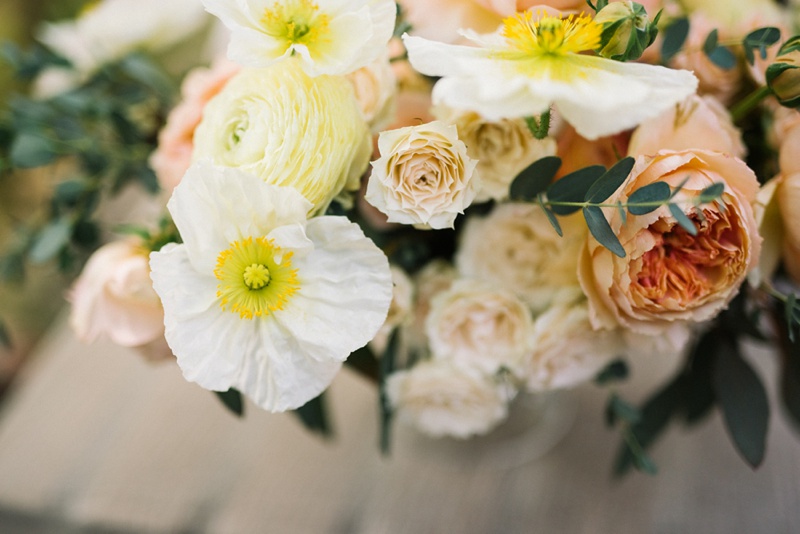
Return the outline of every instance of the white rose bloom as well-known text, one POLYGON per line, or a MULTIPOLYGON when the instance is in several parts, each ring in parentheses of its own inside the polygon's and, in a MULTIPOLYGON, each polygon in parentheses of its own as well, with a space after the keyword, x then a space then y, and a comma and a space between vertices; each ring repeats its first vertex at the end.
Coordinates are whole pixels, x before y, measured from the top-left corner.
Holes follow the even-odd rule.
POLYGON ((333 1, 293 0, 202 0, 208 11, 218 17, 231 31, 231 40, 228 50, 228 58, 249 67, 266 67, 276 62, 292 58, 299 61, 310 76, 325 74, 347 74, 365 66, 378 57, 385 48, 394 31, 396 7, 392 0, 339 0, 333 1))
POLYGON ((555 16, 540 9, 535 16, 531 10, 508 17, 495 34, 481 35, 467 31, 461 33, 478 46, 464 46, 433 42, 420 37, 403 36, 412 66, 423 74, 443 77, 436 84, 433 93, 434 104, 445 104, 454 108, 476 111, 489 120, 539 115, 552 107, 584 137, 591 140, 628 129, 683 100, 697 88, 697 80, 690 72, 634 62, 622 62, 582 53, 599 48, 602 27, 586 15, 555 16))
POLYGON ((455 256, 456 266, 463 277, 484 280, 498 285, 521 296, 532 308, 535 313, 541 312, 555 302, 571 301, 582 294, 577 275, 579 253, 585 241, 587 232, 584 222, 580 214, 559 218, 565 236, 560 237, 550 225, 541 209, 534 204, 509 203, 499 205, 486 217, 471 217, 464 227, 460 244, 455 256))
POLYGON ((364 119, 369 126, 372 133, 376 134, 394 121, 396 108, 397 80, 389 60, 388 52, 386 52, 371 63, 347 75, 347 77, 353 85, 356 99, 364 119))
POLYGON ((377 143, 381 157, 371 163, 373 169, 369 179, 365 199, 388 217, 389 222, 427 226, 435 229, 452 228, 457 215, 472 203, 480 186, 474 171, 477 162, 469 157, 464 143, 459 140, 456 127, 439 121, 382 132, 377 143))
POLYGON ((170 244, 151 254, 152 279, 165 311, 166 338, 186 379, 208 389, 221 392, 235 387, 267 411, 282 411, 300 407, 326 389, 349 354, 369 341, 384 322, 391 299, 391 275, 386 257, 363 233, 357 225, 342 217, 324 216, 305 220, 311 204, 292 188, 269 185, 257 177, 239 170, 195 163, 174 191, 167 206, 183 239, 183 244, 170 244))
POLYGON ((447 290, 438 294, 432 299, 430 312, 426 321, 426 331, 434 359, 448 359, 477 367, 487 374, 493 374, 505 368, 517 374, 523 359, 530 351, 530 340, 533 330, 533 319, 529 307, 512 293, 475 280, 463 279, 457 281, 447 290))
POLYGON ((433 111, 437 119, 457 125, 459 139, 466 144, 468 155, 472 158, 478 160, 476 172, 481 181, 481 188, 475 200, 480 202, 492 199, 503 200, 508 198, 510 184, 519 173, 535 161, 546 156, 556 155, 556 140, 549 137, 539 140, 535 139, 523 119, 502 119, 495 121, 486 120, 477 113, 469 111, 457 110, 444 106, 436 106, 433 111))
POLYGON ((210 20, 201 3, 197 0, 102 0, 83 12, 76 19, 57 23, 44 23, 38 34, 38 39, 53 50, 66 58, 81 72, 91 72, 104 63, 118 59, 135 50, 162 51, 183 40, 203 28, 210 20))
POLYGON ((413 296, 414 288, 411 280, 405 272, 399 267, 392 265, 391 271, 393 286, 392 299, 386 319, 383 325, 370 343, 370 347, 376 355, 380 355, 386 350, 389 338, 393 330, 407 322, 410 317, 413 303, 413 296))
POLYGON ((471 368, 457 365, 448 360, 424 361, 408 370, 392 374, 387 381, 387 395, 400 420, 412 424, 425 433, 435 437, 449 436, 464 439, 479 434, 485 434, 507 417, 508 405, 511 399, 509 389, 489 376, 471 368))
POLYGON ((239 168, 257 175, 270 184, 294 187, 314 204, 314 213, 323 212, 332 199, 345 189, 358 188, 359 178, 366 168, 372 150, 369 132, 356 103, 351 84, 342 76, 322 76, 311 78, 294 62, 284 62, 265 69, 244 69, 228 81, 224 88, 204 107, 202 120, 195 130, 193 160, 210 159, 214 164, 239 168))
POLYGON ((601 330, 597 331, 593 330, 589 321, 587 305, 583 302, 579 304, 555 305, 536 319, 532 338, 533 350, 527 363, 525 381, 527 389, 532 392, 571 387, 590 380, 611 361, 620 356, 621 346, 619 335, 616 331, 601 330))

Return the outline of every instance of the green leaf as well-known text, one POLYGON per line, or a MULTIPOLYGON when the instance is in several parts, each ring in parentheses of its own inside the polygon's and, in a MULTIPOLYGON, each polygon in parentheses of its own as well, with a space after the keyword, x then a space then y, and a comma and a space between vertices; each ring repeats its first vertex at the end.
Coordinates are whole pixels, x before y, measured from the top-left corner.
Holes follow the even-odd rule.
POLYGON ((717 47, 718 41, 718 31, 719 30, 715 29, 710 32, 705 41, 703 46, 703 50, 706 55, 710 55, 717 47))
POLYGON ((616 393, 612 393, 609 398, 606 414, 606 421, 609 426, 613 425, 620 420, 629 423, 637 423, 641 418, 641 414, 638 409, 620 397, 616 393))
POLYGON ((30 260, 34 263, 43 263, 55 257, 69 242, 73 229, 72 223, 67 217, 63 217, 51 222, 40 231, 36 237, 29 253, 30 260))
POLYGON ((720 336, 719 340, 725 349, 717 350, 712 368, 712 377, 714 390, 723 414, 727 429, 737 449, 749 465, 754 468, 760 465, 764 457, 769 416, 769 407, 766 392, 759 378, 747 362, 741 357, 736 339, 720 336))
POLYGON ((601 208, 594 206, 588 206, 583 209, 583 214, 590 232, 598 242, 619 257, 625 257, 625 251, 609 224, 601 208))
MULTIPOLYGON (((605 173, 606 169, 601 165, 594 165, 577 170, 563 177, 551 185, 547 191, 547 201, 550 203, 561 202, 578 203, 583 202, 587 192, 598 178, 605 173)), ((559 215, 568 215, 576 212, 581 209, 581 206, 560 206, 551 204, 550 206, 553 212, 559 215)))
POLYGON ((25 275, 25 263, 23 253, 12 253, 5 256, 0 256, 0 281, 10 283, 16 283, 20 284, 24 281, 25 275))
POLYGON ((712 52, 707 54, 707 56, 712 63, 725 70, 730 70, 736 67, 737 61, 736 57, 730 49, 726 47, 717 47, 712 52))
POLYGON ((132 54, 120 61, 120 66, 125 73, 135 80, 147 86, 152 88, 162 95, 170 95, 174 93, 175 89, 172 80, 152 62, 144 56, 140 54, 132 54))
POLYGON ((561 165, 561 159, 556 156, 548 156, 537 160, 520 172, 510 185, 510 197, 515 200, 520 199, 520 200, 531 201, 540 193, 547 189, 561 165))
POLYGON ((299 408, 295 409, 293 412, 301 421, 308 430, 315 432, 325 437, 331 437, 333 434, 332 429, 329 423, 324 393, 322 393, 299 408))
POLYGON ((743 41, 743 45, 748 63, 753 65, 755 61, 755 56, 754 51, 757 50, 762 59, 766 59, 767 55, 767 47, 777 43, 781 37, 781 31, 776 27, 763 27, 755 30, 746 35, 743 41))
POLYGON ((230 388, 229 390, 224 392, 216 391, 214 392, 217 397, 230 412, 239 417, 244 416, 244 406, 242 396, 240 392, 234 388, 230 388))
POLYGON ((542 197, 540 194, 537 199, 539 205, 544 212, 549 222, 559 236, 559 237, 563 237, 563 231, 555 215, 552 210, 543 203, 542 197))
POLYGON ((391 426, 393 417, 393 413, 386 389, 386 382, 388 378, 395 370, 395 363, 399 342, 399 329, 395 328, 390 335, 389 341, 380 361, 380 374, 379 393, 380 415, 380 449, 383 455, 389 455, 391 447, 391 426))
POLYGON ((671 203, 668 206, 671 214, 675 218, 677 223, 692 236, 697 236, 697 229, 693 222, 682 210, 678 205, 671 203))
POLYGON ((699 202, 703 203, 707 203, 712 202, 720 198, 724 191, 725 187, 724 183, 718 182, 713 184, 702 190, 698 198, 699 202))
POLYGON ((351 353, 345 363, 349 367, 359 373, 366 378, 375 382, 379 380, 380 371, 379 368, 379 362, 373 353, 369 348, 367 344, 365 346, 351 353))
POLYGON ((626 379, 629 375, 629 368, 626 362, 622 359, 618 359, 607 365, 595 378, 595 382, 599 385, 606 385, 610 383, 626 379))
POLYGON ((789 419, 795 428, 800 431, 800 345, 794 343, 786 345, 783 356, 783 363, 780 381, 780 397, 789 419))
POLYGON ((654 182, 638 189, 629 196, 627 210, 634 215, 643 215, 654 211, 661 206, 655 203, 664 203, 670 198, 670 186, 664 182, 654 182), (647 206, 636 206, 630 204, 643 204, 645 203, 653 203, 655 204, 647 206))
POLYGON ((676 19, 668 26, 664 32, 664 37, 661 50, 662 63, 668 63, 671 58, 680 51, 688 35, 690 26, 688 18, 685 17, 676 19))
POLYGON ((616 163, 602 175, 597 180, 590 188, 585 195, 585 201, 593 203, 601 203, 608 199, 625 181, 629 175, 636 160, 631 157, 627 157, 620 160, 616 163))
POLYGON ((710 412, 716 400, 714 393, 711 376, 711 366, 719 344, 716 338, 721 335, 719 330, 710 330, 703 335, 693 348, 690 361, 683 373, 684 393, 684 408, 683 415, 687 424, 693 424, 699 421, 710 412))
POLYGON ((20 168, 32 168, 46 165, 54 161, 59 156, 52 142, 38 135, 23 132, 16 137, 12 143, 10 150, 10 158, 13 165, 20 168))
POLYGON ((538 120, 534 117, 525 117, 525 121, 528 128, 534 138, 540 140, 546 138, 549 132, 551 115, 549 108, 540 115, 538 120))
POLYGON ((0 346, 4 347, 8 349, 12 348, 12 341, 4 322, 0 319, 0 346))
POLYGON ((88 188, 88 184, 86 182, 77 180, 70 180, 59 183, 56 187, 54 194, 54 200, 56 203, 70 206, 74 206, 88 188))

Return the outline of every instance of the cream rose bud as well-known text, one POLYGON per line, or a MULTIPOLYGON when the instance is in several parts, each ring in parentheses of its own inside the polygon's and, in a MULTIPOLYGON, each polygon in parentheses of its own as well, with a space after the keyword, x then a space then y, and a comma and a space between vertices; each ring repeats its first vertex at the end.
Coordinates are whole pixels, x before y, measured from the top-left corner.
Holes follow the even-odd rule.
POLYGON ((633 132, 628 149, 628 156, 653 155, 663 149, 676 150, 699 149, 714 150, 742 158, 746 155, 746 148, 742 140, 741 131, 735 126, 727 109, 714 97, 693 95, 654 118, 646 120, 633 132))
POLYGON ((474 172, 477 162, 468 156, 466 146, 458 137, 457 128, 439 121, 382 132, 379 137, 378 146, 381 158, 372 162, 372 171, 366 191, 366 200, 388 216, 388 222, 428 226, 434 229, 452 228, 457 215, 472 203, 480 187, 479 181, 474 172))
POLYGON ((455 257, 456 266, 463 277, 490 282, 515 293, 523 298, 536 313, 543 311, 555 302, 571 301, 582 294, 577 275, 578 261, 587 231, 581 215, 561 218, 564 236, 560 238, 548 222, 546 216, 538 206, 531 204, 509 203, 497 206, 487 217, 470 217, 463 230, 460 244, 455 257))
POLYGON ((414 287, 411 280, 402 268, 395 265, 390 266, 393 287, 391 304, 385 321, 370 343, 370 347, 376 355, 381 355, 387 348, 389 338, 393 330, 397 327, 402 325, 410 319, 413 302, 414 287))
POLYGON ((481 187, 475 200, 479 202, 491 199, 500 200, 508 198, 510 184, 517 175, 529 165, 542 157, 556 155, 556 141, 550 137, 540 140, 535 139, 523 119, 504 119, 496 121, 488 121, 476 113, 438 105, 433 111, 435 116, 439 119, 456 125, 459 138, 467 145, 467 154, 478 161, 476 171, 481 183, 481 187))
POLYGON ((590 323, 587 304, 583 301, 575 304, 560 304, 552 307, 536 318, 531 339, 533 348, 525 362, 523 379, 528 391, 541 391, 572 387, 590 380, 613 359, 619 356, 621 347, 618 331, 593 330, 590 323))
POLYGON ((508 387, 489 376, 475 369, 444 360, 420 362, 409 370, 392 374, 387 380, 387 393, 389 400, 399 419, 415 426, 421 431, 435 437, 449 436, 463 439, 488 432, 508 416, 508 404, 514 395, 508 387))
POLYGON ((397 80, 387 52, 371 63, 347 75, 353 86, 357 103, 364 119, 370 127, 371 132, 375 134, 390 124, 394 120, 396 107, 397 80))
POLYGON ((755 175, 742 160, 717 152, 696 150, 676 152, 664 151, 653 157, 640 156, 627 180, 607 203, 625 202, 634 191, 652 183, 663 182, 674 188, 685 182, 682 190, 673 200, 688 217, 697 231, 694 236, 679 225, 666 205, 644 215, 629 215, 624 223, 617 210, 609 210, 606 215, 626 254, 623 258, 616 256, 593 239, 589 239, 582 253, 579 275, 581 285, 588 298, 592 325, 596 328, 613 328, 622 326, 643 334, 660 334, 674 323, 706 321, 717 315, 737 293, 742 282, 758 260, 762 242, 752 206, 759 188, 755 175), (724 193, 715 203, 699 204, 698 197, 703 190, 715 183, 724 183, 724 193))
POLYGON ((426 331, 434 359, 449 359, 474 366, 489 374, 495 373, 505 368, 518 375, 523 357, 531 350, 529 342, 533 329, 533 320, 529 307, 509 291, 497 289, 489 284, 474 280, 464 279, 457 281, 446 291, 440 293, 432 299, 430 312, 426 321, 426 331))
POLYGON ((134 347, 145 345, 163 339, 164 327, 163 309, 159 298, 153 289, 148 262, 149 251, 133 240, 111 242, 97 250, 90 258, 67 296, 72 305, 69 322, 79 339, 90 343, 102 335, 106 335, 115 343, 123 346, 134 347))
POLYGON ((314 204, 311 213, 321 213, 344 188, 357 189, 360 176, 366 168, 371 151, 369 131, 356 102, 352 86, 345 77, 324 75, 310 78, 297 61, 283 61, 266 68, 244 68, 205 106, 202 120, 195 131, 193 161, 207 159, 217 165, 236 168, 259 176, 268 184, 292 187, 314 204))

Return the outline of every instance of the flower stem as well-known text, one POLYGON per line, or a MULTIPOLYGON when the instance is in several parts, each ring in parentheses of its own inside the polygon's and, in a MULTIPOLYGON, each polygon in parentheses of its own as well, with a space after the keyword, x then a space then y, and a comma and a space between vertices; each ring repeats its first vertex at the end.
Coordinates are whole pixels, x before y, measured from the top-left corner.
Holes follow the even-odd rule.
POLYGON ((753 91, 731 109, 732 121, 737 122, 743 118, 757 105, 765 98, 771 94, 771 91, 768 86, 763 86, 753 91))

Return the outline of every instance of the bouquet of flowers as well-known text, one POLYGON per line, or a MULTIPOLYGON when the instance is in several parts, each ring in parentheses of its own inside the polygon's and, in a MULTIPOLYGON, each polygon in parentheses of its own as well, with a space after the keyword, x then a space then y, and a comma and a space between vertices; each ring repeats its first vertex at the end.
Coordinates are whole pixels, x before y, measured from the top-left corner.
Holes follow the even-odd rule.
POLYGON ((139 0, 100 0, 71 20, 46 24, 32 50, 7 49, 6 58, 31 85, 30 96, 17 96, 0 117, 0 169, 17 177, 25 168, 48 167, 56 177, 48 214, 21 223, 0 264, 5 281, 20 279, 28 262, 57 261, 65 272, 81 272, 69 293, 71 326, 87 342, 103 335, 159 361, 176 362, 186 379, 217 393, 228 408, 241 415, 244 397, 268 412, 295 411, 312 430, 329 430, 323 394, 344 364, 374 380, 379 390, 383 448, 388 449, 393 421, 410 423, 429 435, 465 438, 489 432, 506 418, 512 399, 591 382, 610 390, 605 416, 624 436, 616 469, 656 470, 646 450, 670 421, 697 422, 715 406, 721 410, 735 447, 752 467, 762 462, 770 408, 763 384, 742 353, 742 342, 769 343, 781 359, 780 399, 790 420, 800 426, 800 306, 795 295, 800 278, 800 227, 794 218, 800 183, 794 148, 800 134, 800 37, 791 36, 798 11, 794 3, 692 1, 464 0, 180 0, 147 7, 139 0), (673 378, 638 408, 614 391, 636 360, 675 357, 684 361, 673 378), (120 191, 142 185, 161 214, 122 225, 105 225, 101 207, 120 191))

